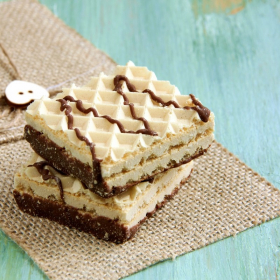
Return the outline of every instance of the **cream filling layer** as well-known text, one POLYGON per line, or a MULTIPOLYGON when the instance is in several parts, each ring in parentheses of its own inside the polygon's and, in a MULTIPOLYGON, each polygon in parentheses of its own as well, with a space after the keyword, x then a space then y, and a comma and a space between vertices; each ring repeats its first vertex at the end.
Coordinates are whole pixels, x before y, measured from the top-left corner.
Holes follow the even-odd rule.
POLYGON ((207 149, 211 144, 214 139, 213 133, 209 133, 211 134, 201 137, 195 141, 192 141, 188 144, 182 146, 178 148, 174 148, 170 151, 162 156, 148 161, 138 165, 133 169, 123 173, 119 173, 112 176, 108 178, 103 178, 107 185, 112 189, 113 186, 124 186, 130 182, 140 181, 144 178, 160 172, 164 169, 170 168, 170 163, 179 163, 183 158, 187 158, 200 152, 199 151, 207 149))
MULTIPOLYGON (((64 198, 66 204, 79 209, 87 211, 96 216, 103 216, 112 219, 118 219, 120 223, 128 227, 132 227, 144 218, 148 212, 153 211, 158 203, 162 202, 165 196, 171 194, 174 189, 180 186, 180 182, 189 176, 193 167, 193 161, 177 168, 174 168, 155 176, 153 183, 147 182, 140 183, 120 195, 108 199, 104 199, 83 188, 77 188, 76 184, 72 182, 71 187, 67 186, 63 186, 64 190, 64 198)), ((49 180, 45 181, 39 176, 28 177, 27 169, 33 169, 33 174, 35 167, 23 167, 15 176, 14 182, 15 186, 19 191, 30 192, 37 196, 47 199, 60 201, 60 192, 54 180, 49 180)), ((61 175, 64 180, 66 176, 61 175)), ((69 180, 75 180, 70 178, 69 180)))

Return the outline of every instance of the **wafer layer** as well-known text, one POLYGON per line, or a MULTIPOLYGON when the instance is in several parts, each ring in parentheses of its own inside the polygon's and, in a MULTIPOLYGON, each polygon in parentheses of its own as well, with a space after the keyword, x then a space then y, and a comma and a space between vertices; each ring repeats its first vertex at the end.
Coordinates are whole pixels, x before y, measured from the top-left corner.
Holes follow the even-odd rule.
POLYGON ((65 89, 54 99, 44 99, 36 101, 27 108, 26 119, 29 127, 26 131, 26 137, 36 152, 48 160, 57 168, 82 180, 93 191, 104 197, 116 194, 127 187, 167 169, 183 163, 207 149, 213 140, 214 116, 210 111, 206 121, 207 109, 195 97, 191 96, 180 95, 177 88, 166 81, 158 81, 154 73, 150 71, 145 67, 136 67, 131 62, 126 66, 118 66, 114 76, 106 76, 102 74, 98 77, 92 79, 86 87, 65 89), (44 142, 47 148, 51 149, 55 146, 65 155, 60 157, 60 163, 41 149, 35 142, 34 137, 35 133, 45 135, 44 142), (68 160, 82 163, 90 172, 91 180, 87 180, 69 167, 68 160))

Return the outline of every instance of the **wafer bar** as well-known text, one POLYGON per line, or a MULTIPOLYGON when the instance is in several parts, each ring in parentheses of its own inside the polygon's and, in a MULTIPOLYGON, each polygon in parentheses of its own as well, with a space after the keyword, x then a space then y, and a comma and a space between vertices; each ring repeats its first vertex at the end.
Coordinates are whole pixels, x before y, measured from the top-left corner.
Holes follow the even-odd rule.
POLYGON ((144 221, 176 194, 179 189, 189 176, 193 166, 193 161, 181 166, 156 175, 152 180, 142 182, 132 187, 119 195, 109 198, 103 198, 87 189, 82 182, 75 178, 62 174, 55 169, 46 161, 34 152, 30 159, 15 175, 15 183, 14 196, 18 205, 21 210, 31 215, 46 218, 64 225, 78 229, 92 234, 101 239, 112 241, 116 243, 121 243, 133 237, 136 232, 144 221))
POLYGON ((194 95, 181 95, 178 89, 166 81, 158 81, 154 73, 150 71, 145 67, 138 67, 130 62, 125 66, 117 66, 114 76, 107 76, 101 73, 99 77, 93 77, 86 86, 79 88, 74 85, 70 88, 64 90, 54 99, 44 98, 33 102, 27 109, 26 118, 25 137, 35 152, 44 158, 57 169, 82 181, 88 189, 102 197, 110 197, 118 194, 137 184, 171 168, 180 166, 203 154, 211 144, 214 138, 214 114, 200 103, 194 95))

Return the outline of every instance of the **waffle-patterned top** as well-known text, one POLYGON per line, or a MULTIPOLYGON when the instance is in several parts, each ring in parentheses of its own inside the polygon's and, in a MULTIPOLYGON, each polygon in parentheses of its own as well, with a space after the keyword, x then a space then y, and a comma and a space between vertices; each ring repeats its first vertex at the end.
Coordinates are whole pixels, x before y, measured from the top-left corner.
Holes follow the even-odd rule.
POLYGON ((187 130, 202 122, 214 121, 214 115, 192 95, 181 95, 177 87, 166 81, 159 81, 154 73, 145 67, 137 67, 131 61, 125 66, 117 66, 114 75, 108 76, 102 73, 97 77, 93 77, 86 86, 80 87, 73 86, 65 89, 53 99, 47 98, 36 100, 27 108, 27 115, 31 116, 35 121, 39 121, 41 125, 55 132, 56 136, 63 142, 67 142, 85 153, 90 154, 96 160, 108 162, 113 162, 126 157, 128 153, 132 153, 176 135, 185 134, 187 130))

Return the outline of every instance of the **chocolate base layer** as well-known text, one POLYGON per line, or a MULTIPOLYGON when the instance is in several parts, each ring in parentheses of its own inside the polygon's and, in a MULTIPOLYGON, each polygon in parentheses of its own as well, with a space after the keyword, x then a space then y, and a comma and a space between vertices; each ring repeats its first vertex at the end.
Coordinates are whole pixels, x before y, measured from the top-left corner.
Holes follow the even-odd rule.
POLYGON ((146 217, 133 227, 129 228, 119 223, 118 220, 113 220, 109 218, 101 216, 96 216, 92 214, 57 201, 53 201, 24 192, 19 191, 16 189, 13 191, 14 197, 20 209, 20 210, 33 216, 45 218, 63 225, 89 233, 100 239, 117 243, 122 243, 132 238, 145 220, 150 217, 178 192, 178 191, 182 185, 187 179, 182 180, 179 187, 175 188, 171 194, 165 196, 163 201, 158 203, 153 211, 146 214, 146 217))
POLYGON ((170 166, 167 168, 159 170, 150 176, 142 177, 141 180, 132 182, 122 186, 114 186, 110 189, 109 187, 103 179, 101 175, 100 168, 97 168, 95 162, 93 162, 94 170, 88 165, 73 157, 66 151, 64 147, 60 147, 46 136, 29 125, 26 125, 24 131, 25 138, 30 144, 33 150, 42 157, 47 160, 49 164, 63 173, 79 179, 88 189, 102 197, 105 198, 111 197, 121 193, 142 181, 148 180, 154 177, 158 173, 163 172, 169 169, 174 168, 187 163, 196 158, 204 154, 208 149, 198 151, 196 154, 190 157, 184 158, 178 163, 170 162, 170 166))

